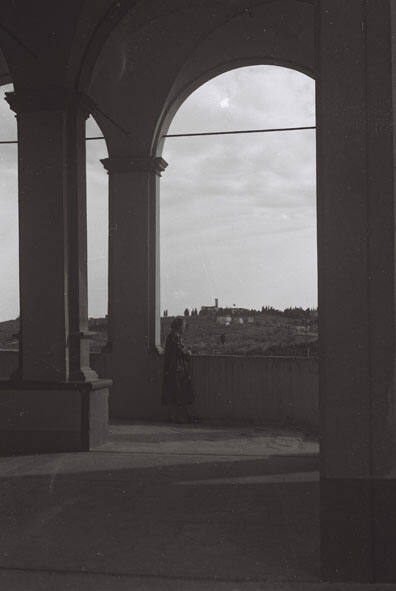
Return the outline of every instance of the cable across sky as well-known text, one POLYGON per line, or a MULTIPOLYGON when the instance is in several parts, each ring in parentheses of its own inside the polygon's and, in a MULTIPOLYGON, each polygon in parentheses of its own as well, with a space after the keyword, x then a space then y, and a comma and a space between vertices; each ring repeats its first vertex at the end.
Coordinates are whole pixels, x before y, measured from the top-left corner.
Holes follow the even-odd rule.
MULTIPOLYGON (((303 126, 301 127, 276 128, 245 130, 220 131, 212 132, 200 132, 176 134, 166 134, 161 137, 165 138, 178 138, 187 137, 210 136, 241 134, 262 133, 271 133, 284 132, 308 130, 316 130, 316 126, 303 126)), ((92 137, 85 137, 86 141, 99 140, 105 140, 104 136, 96 136, 92 137)), ((0 140, 0 144, 17 144, 19 140, 0 140)))

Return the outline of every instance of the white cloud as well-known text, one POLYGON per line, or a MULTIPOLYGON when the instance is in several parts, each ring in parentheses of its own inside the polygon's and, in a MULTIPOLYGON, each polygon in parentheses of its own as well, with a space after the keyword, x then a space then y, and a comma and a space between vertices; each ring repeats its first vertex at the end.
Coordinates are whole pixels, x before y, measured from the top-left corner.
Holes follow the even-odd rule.
POLYGON ((220 101, 220 107, 224 109, 229 107, 230 105, 230 98, 228 97, 226 97, 220 101))

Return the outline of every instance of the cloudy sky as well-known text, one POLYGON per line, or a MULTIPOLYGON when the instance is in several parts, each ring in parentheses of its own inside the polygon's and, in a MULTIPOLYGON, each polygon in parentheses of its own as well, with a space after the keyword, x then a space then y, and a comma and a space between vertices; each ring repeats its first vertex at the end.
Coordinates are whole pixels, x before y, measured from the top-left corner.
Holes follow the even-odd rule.
MULTIPOLYGON (((169 165, 161 181, 161 307, 180 314, 186 308, 212 304, 216 296, 223 305, 254 307, 270 305, 280 308, 291 306, 317 306, 315 179, 315 133, 310 131, 271 134, 167 139, 163 155, 169 165)), ((255 66, 231 71, 212 80, 193 93, 180 108, 168 133, 180 133, 315 125, 314 82, 304 75, 288 69, 269 66, 255 66)), ((107 156, 104 141, 87 142, 89 293, 89 316, 104 316, 107 308, 107 176, 98 159, 107 156)), ((16 145, 0 146, 0 280, 2 288, 0 320, 16 317, 19 313, 18 296, 17 192, 16 145)), ((0 139, 16 138, 15 117, 0 96, 0 139)), ((87 127, 87 135, 100 135, 91 119, 87 127)))
MULTIPOLYGON (((221 305, 255 307, 270 305, 280 308, 291 306, 317 306, 315 178, 315 131, 190 138, 168 138, 163 155, 169 164, 161 184, 161 209, 162 305, 172 313, 181 313, 185 307, 210 305, 217 296, 221 305)), ((267 66, 255 66, 234 70, 209 81, 189 97, 176 114, 169 133, 234 130, 315 125, 314 82, 303 74, 283 68, 267 66)))

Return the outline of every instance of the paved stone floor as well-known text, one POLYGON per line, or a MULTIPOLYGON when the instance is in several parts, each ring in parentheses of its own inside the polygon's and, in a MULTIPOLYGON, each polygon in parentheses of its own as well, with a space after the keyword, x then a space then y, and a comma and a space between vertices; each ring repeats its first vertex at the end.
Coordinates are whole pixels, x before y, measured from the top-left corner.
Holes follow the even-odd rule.
POLYGON ((108 443, 92 453, 57 454, 0 459, 1 496, 0 541, 0 590, 59 591, 189 590, 274 591, 392 589, 390 585, 330 585, 319 581, 318 482, 318 444, 297 433, 260 428, 139 424, 113 424, 108 443))

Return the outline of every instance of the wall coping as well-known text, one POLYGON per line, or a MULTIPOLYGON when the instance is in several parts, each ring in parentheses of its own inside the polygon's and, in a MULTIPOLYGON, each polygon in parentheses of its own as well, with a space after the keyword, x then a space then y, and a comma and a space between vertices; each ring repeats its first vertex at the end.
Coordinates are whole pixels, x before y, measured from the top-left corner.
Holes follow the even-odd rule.
MULTIPOLYGON (((310 356, 309 358, 304 356, 271 356, 257 355, 253 356, 243 355, 227 355, 223 354, 219 355, 213 354, 192 354, 191 357, 193 359, 197 358, 224 359, 234 359, 253 360, 251 359, 259 360, 285 360, 308 361, 318 361, 320 357, 314 356, 310 356)), ((0 349, 0 355, 3 353, 11 353, 18 354, 18 349, 0 349)), ((91 352, 90 355, 96 356, 107 355, 109 354, 105 352, 91 352)), ((164 352, 157 349, 158 354, 162 357, 164 354, 164 352)))

